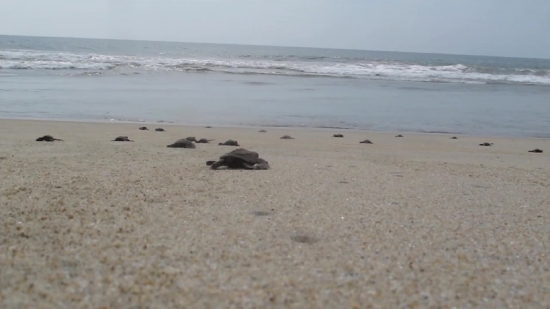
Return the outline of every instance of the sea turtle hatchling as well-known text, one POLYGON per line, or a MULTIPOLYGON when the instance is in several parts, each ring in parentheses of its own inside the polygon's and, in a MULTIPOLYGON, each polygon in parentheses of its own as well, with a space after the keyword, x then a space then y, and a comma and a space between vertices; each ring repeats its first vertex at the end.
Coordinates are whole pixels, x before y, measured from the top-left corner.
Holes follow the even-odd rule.
POLYGON ((54 136, 49 135, 45 135, 45 136, 40 137, 35 140, 38 141, 43 141, 50 142, 59 141, 63 141, 62 139, 58 139, 53 137, 54 136))
POLYGON ((362 141, 359 143, 369 144, 373 144, 370 140, 366 139, 362 141))
POLYGON ((455 136, 454 136, 449 139, 459 139, 455 136))
POLYGON ((133 142, 133 140, 129 140, 128 136, 119 136, 117 137, 113 140, 111 141, 127 142, 133 142))
POLYGON ((281 139, 294 139, 294 138, 288 135, 285 135, 280 138, 281 139))
POLYGON ((215 170, 220 167, 225 166, 230 169, 237 169, 260 170, 266 170, 271 169, 267 161, 259 157, 259 153, 240 148, 232 151, 221 156, 218 161, 207 161, 206 164, 215 170))
POLYGON ((396 137, 403 137, 403 135, 399 134, 399 135, 394 136, 396 137))
POLYGON ((148 130, 148 128, 146 127, 139 127, 139 130, 148 130))
POLYGON ((217 144, 219 145, 226 146, 240 146, 237 141, 229 139, 229 140, 226 141, 222 143, 217 144))
POLYGON ((193 144, 193 142, 187 139, 179 139, 181 140, 177 140, 175 143, 168 145, 167 146, 167 147, 172 148, 187 148, 192 149, 196 148, 195 144, 193 144))
POLYGON ((166 131, 162 128, 156 128, 155 131, 160 132, 164 132, 166 131))
POLYGON ((342 138, 345 136, 342 134, 334 134, 333 137, 342 138))
POLYGON ((208 143, 214 139, 210 139, 202 138, 198 140, 195 140, 196 143, 208 143))
POLYGON ((484 142, 484 143, 479 144, 479 146, 484 146, 489 147, 493 145, 493 143, 484 142))
POLYGON ((534 149, 527 152, 534 153, 543 153, 543 150, 539 149, 534 149))

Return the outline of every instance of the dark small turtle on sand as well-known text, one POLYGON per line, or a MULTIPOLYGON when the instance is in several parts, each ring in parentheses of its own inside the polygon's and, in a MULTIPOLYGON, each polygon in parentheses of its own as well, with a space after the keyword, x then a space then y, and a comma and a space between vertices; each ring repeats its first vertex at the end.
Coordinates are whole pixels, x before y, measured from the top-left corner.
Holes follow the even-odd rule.
POLYGON ((166 131, 162 128, 156 128, 155 131, 161 132, 165 132, 166 131))
POLYGON ((204 128, 213 128, 211 126, 207 126, 204 128))
POLYGON ((333 137, 342 138, 344 137, 343 134, 334 134, 333 137))
POLYGON ((219 143, 219 145, 230 146, 240 146, 237 141, 231 140, 232 139, 228 140, 222 143, 219 143))
POLYGON ((225 166, 230 169, 238 169, 261 170, 268 170, 270 167, 267 161, 263 159, 259 158, 259 154, 256 152, 246 150, 246 149, 241 148, 232 151, 221 156, 219 161, 207 161, 206 164, 215 170, 222 166, 225 166))
POLYGON ((285 135, 280 138, 281 139, 294 139, 294 138, 288 135, 285 135))
POLYGON ((527 152, 534 153, 543 153, 543 150, 539 149, 534 149, 527 152))
POLYGON ((116 137, 113 141, 129 142, 133 142, 133 140, 128 140, 130 139, 126 136, 118 136, 120 137, 116 137))
POLYGON ((458 139, 458 138, 454 136, 449 139, 458 139))
POLYGON ((148 128, 146 127, 139 127, 139 130, 148 130, 148 128))
POLYGON ((362 141, 359 143, 369 144, 373 144, 370 140, 366 139, 362 141))
POLYGON ((43 141, 50 142, 59 141, 63 141, 63 140, 52 137, 54 136, 49 135, 45 135, 45 136, 40 137, 35 140, 38 141, 43 141))
POLYGON ((167 147, 172 148, 188 148, 192 149, 196 148, 195 144, 193 144, 193 142, 187 139, 181 139, 170 145, 167 145, 167 147))
POLYGON ((488 146, 486 147, 491 146, 494 144, 492 143, 484 142, 486 143, 482 143, 478 145, 481 146, 488 146))
POLYGON ((396 136, 394 137, 402 137, 404 136, 400 134, 396 136))
POLYGON ((257 131, 261 133, 265 133, 268 131, 261 129, 263 130, 257 131))
POLYGON ((202 138, 198 140, 195 140, 196 143, 208 143, 214 139, 210 139, 202 138))

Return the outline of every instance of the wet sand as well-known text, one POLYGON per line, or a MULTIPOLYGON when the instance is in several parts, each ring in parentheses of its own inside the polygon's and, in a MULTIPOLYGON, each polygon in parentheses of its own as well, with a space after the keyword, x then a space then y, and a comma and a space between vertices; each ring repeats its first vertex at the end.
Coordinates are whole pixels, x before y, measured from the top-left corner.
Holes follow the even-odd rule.
POLYGON ((210 128, 144 124, 151 130, 138 131, 139 124, 125 124, 0 120, 0 308, 345 308, 550 308, 550 140, 460 136, 456 141, 443 134, 404 134, 403 138, 395 138, 393 133, 267 128, 267 133, 258 133, 259 128, 210 128), (256 151, 272 165, 269 171, 210 170, 204 163, 236 148, 216 145, 228 139, 237 140, 243 148, 256 151), (196 149, 172 149, 165 146, 187 135, 215 139, 211 144, 198 144, 196 149), (35 142, 36 138, 49 133, 64 142, 35 142), (119 135, 127 135, 134 143, 110 142, 119 135), (526 152, 536 147, 546 151, 541 155, 526 152), (279 140, 279 136, 290 134, 295 140, 279 140), (479 147, 481 142, 494 142, 493 147, 479 147), (358 144, 362 139, 370 139, 374 145, 358 144), (332 133, 343 133, 345 138, 333 138, 332 133), (167 132, 154 132, 155 127, 163 127, 167 132))

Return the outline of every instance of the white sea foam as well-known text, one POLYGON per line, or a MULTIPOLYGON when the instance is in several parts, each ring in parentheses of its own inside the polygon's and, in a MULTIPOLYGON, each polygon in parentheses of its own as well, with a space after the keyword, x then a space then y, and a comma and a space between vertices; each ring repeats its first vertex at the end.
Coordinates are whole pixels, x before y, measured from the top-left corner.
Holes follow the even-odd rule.
POLYGON ((298 59, 291 57, 285 59, 269 60, 263 59, 255 60, 249 57, 229 59, 200 59, 157 57, 142 57, 118 55, 84 54, 57 52, 41 52, 25 50, 0 51, 0 69, 28 69, 71 70, 99 70, 137 69, 153 71, 169 71, 200 72, 213 71, 240 74, 266 74, 300 76, 323 76, 396 80, 456 83, 512 83, 550 85, 550 71, 544 70, 514 69, 510 74, 505 74, 496 70, 492 73, 487 69, 479 69, 460 64, 440 66, 434 66, 397 62, 368 61, 330 62, 325 59, 298 59))

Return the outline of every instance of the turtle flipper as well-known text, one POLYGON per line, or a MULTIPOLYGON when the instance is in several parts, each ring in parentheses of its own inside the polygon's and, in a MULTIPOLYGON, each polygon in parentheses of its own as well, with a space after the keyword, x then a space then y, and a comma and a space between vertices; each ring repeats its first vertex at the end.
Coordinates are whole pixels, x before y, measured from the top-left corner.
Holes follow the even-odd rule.
POLYGON ((217 161, 211 164, 211 169, 214 169, 215 170, 222 166, 228 165, 226 164, 228 163, 224 160, 220 160, 218 161, 217 161))
POLYGON ((207 161, 206 164, 208 166, 210 166, 216 162, 217 161, 207 161))
POLYGON ((243 168, 245 169, 249 169, 251 170, 255 169, 255 165, 252 165, 246 162, 243 162, 241 163, 243 168))

